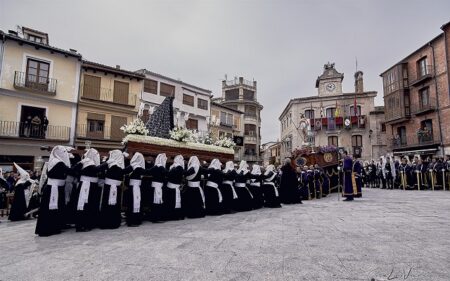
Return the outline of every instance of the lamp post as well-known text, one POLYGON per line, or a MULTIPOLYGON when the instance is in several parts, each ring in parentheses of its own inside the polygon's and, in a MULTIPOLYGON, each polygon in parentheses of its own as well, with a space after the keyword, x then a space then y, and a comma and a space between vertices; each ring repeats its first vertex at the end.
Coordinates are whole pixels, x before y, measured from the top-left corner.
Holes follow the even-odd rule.
POLYGON ((371 158, 370 160, 374 159, 373 158, 373 151, 372 138, 373 130, 371 129, 369 130, 369 134, 370 150, 370 158, 371 158))

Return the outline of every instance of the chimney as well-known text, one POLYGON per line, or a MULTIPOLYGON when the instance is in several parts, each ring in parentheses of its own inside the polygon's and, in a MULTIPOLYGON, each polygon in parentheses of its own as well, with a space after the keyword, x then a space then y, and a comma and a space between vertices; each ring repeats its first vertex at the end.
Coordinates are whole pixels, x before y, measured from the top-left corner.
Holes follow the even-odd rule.
POLYGON ((116 69, 120 69, 120 65, 116 65, 116 69))
POLYGON ((362 93, 364 92, 363 81, 363 72, 361 71, 357 71, 354 76, 355 78, 355 93, 362 93))

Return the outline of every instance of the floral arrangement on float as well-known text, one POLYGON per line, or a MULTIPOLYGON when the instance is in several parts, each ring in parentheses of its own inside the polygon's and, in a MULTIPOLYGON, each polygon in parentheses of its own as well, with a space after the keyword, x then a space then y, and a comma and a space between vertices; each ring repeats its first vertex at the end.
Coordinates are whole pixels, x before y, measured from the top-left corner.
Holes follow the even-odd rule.
POLYGON ((120 130, 121 130, 126 134, 144 135, 145 136, 149 134, 149 131, 142 120, 138 118, 131 122, 127 126, 126 124, 121 127, 120 130))
POLYGON ((230 154, 234 154, 235 143, 229 138, 222 138, 215 141, 211 138, 210 134, 202 134, 196 131, 178 127, 170 131, 170 139, 167 139, 158 137, 148 136, 148 130, 142 130, 140 126, 143 121, 137 122, 121 127, 122 131, 128 135, 123 139, 122 144, 125 144, 129 142, 133 142, 145 144, 152 144, 162 146, 167 146, 175 148, 194 149, 202 150, 210 152, 214 152, 230 154))

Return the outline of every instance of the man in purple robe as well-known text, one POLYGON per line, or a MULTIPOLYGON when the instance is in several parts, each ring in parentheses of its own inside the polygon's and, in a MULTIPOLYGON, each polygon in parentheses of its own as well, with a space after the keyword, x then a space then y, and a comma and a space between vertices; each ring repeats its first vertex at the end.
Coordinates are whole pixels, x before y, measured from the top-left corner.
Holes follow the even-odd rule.
POLYGON ((343 153, 344 157, 343 164, 343 168, 344 176, 343 181, 344 185, 343 196, 347 198, 343 201, 353 201, 354 191, 352 180, 353 165, 353 161, 351 157, 347 155, 349 154, 345 150, 343 153))

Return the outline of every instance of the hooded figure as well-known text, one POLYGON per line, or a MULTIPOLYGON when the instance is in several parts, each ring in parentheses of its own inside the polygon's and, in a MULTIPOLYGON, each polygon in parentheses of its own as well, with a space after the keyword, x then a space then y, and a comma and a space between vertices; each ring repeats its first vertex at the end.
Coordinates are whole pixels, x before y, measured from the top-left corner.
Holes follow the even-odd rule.
POLYGON ((296 172, 296 171, 292 165, 292 162, 290 158, 286 158, 284 164, 281 169, 282 173, 280 182, 281 198, 282 203, 286 204, 290 204, 301 203, 301 199, 296 172))
POLYGON ((17 221, 25 219, 25 214, 27 211, 27 198, 26 193, 30 193, 29 189, 33 181, 30 178, 29 173, 15 163, 14 164, 19 175, 19 178, 14 188, 14 195, 9 216, 8 219, 11 221, 17 221))
POLYGON ((163 202, 163 191, 166 180, 167 175, 167 171, 166 167, 167 157, 165 153, 160 153, 156 158, 154 166, 150 169, 148 174, 152 177, 150 192, 151 195, 149 199, 151 200, 150 204, 150 221, 157 222, 165 220, 165 214, 163 202))
POLYGON ((210 164, 207 171, 207 182, 205 186, 205 198, 206 214, 211 215, 221 215, 223 212, 223 196, 219 188, 219 187, 223 180, 223 174, 221 170, 222 163, 217 159, 213 159, 210 164))
POLYGON ((238 211, 249 211, 253 209, 253 195, 246 185, 247 181, 250 180, 250 174, 248 169, 248 165, 246 161, 242 160, 236 173, 235 184, 235 189, 238 196, 237 200, 236 209, 238 211))
POLYGON ((93 148, 89 148, 85 153, 82 160, 75 168, 81 168, 79 182, 77 188, 74 202, 75 208, 75 219, 76 231, 89 231, 97 225, 97 221, 99 217, 101 189, 98 185, 98 175, 100 170, 106 168, 106 163, 100 166, 100 156, 97 150, 93 148))
POLYGON ((387 183, 388 171, 386 167, 387 162, 385 156, 381 156, 380 158, 380 162, 381 168, 380 166, 381 171, 381 175, 382 189, 386 189, 387 188, 386 183, 387 183))
POLYGON ((122 183, 124 175, 130 173, 133 167, 129 166, 125 171, 125 163, 124 159, 125 155, 121 150, 113 150, 109 152, 109 157, 106 162, 107 168, 105 175, 105 179, 102 198, 101 201, 101 208, 99 218, 99 226, 103 229, 114 229, 120 227, 121 223, 121 207, 122 183))
POLYGON ((51 152, 47 167, 47 183, 42 189, 42 195, 38 218, 37 220, 35 233, 41 236, 47 236, 60 233, 65 223, 64 214, 66 213, 65 192, 66 177, 71 170, 70 158, 67 147, 61 146, 55 146, 51 152))
POLYGON ((264 201, 264 205, 265 207, 274 208, 279 208, 281 207, 278 189, 275 183, 275 182, 277 175, 274 165, 268 165, 265 170, 263 177, 262 188, 264 201))
POLYGON ((264 202, 263 191, 261 185, 261 181, 263 180, 264 176, 262 175, 261 168, 259 165, 255 164, 253 165, 252 166, 252 170, 250 174, 249 189, 253 196, 253 208, 256 209, 262 208, 264 206, 264 202))
POLYGON ((142 222, 143 213, 142 206, 142 190, 142 176, 146 175, 145 165, 145 161, 144 157, 140 152, 135 152, 130 162, 130 166, 125 171, 132 171, 129 175, 128 187, 124 194, 126 205, 127 206, 126 213, 126 221, 128 226, 139 226, 142 222))
POLYGON ((188 218, 197 218, 205 216, 205 196, 202 188, 200 183, 202 175, 206 174, 205 173, 205 168, 201 167, 200 162, 197 156, 191 156, 189 160, 187 169, 185 173, 186 178, 187 182, 187 187, 185 193, 184 191, 183 208, 185 213, 188 218))
POLYGON ((222 194, 223 200, 223 213, 232 213, 235 207, 238 197, 234 187, 234 181, 236 176, 236 172, 235 170, 233 161, 226 162, 224 170, 222 171, 223 175, 223 180, 220 186, 220 190, 222 194))
POLYGON ((177 155, 174 159, 173 163, 170 167, 168 173, 167 179, 168 181, 163 193, 163 198, 167 220, 179 220, 184 219, 184 216, 182 208, 181 187, 184 171, 184 165, 185 167, 184 159, 182 155, 177 155))

